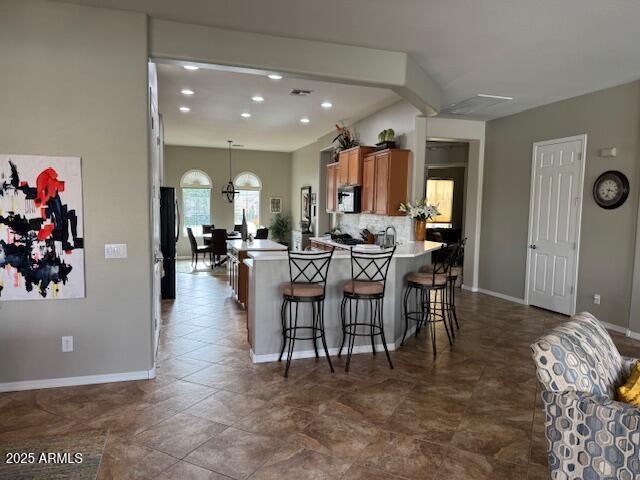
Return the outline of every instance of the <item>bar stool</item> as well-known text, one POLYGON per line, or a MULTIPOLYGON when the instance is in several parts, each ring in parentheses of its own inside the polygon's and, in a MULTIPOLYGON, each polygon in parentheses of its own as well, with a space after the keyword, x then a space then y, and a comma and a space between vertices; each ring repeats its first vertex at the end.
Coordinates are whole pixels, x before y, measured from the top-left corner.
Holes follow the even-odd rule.
POLYGON ((409 325, 409 319, 417 322, 415 336, 417 337, 423 325, 428 323, 434 356, 437 352, 436 345, 436 323, 443 323, 450 345, 452 345, 452 337, 450 331, 450 326, 447 325, 446 298, 448 288, 449 266, 450 254, 447 247, 443 246, 438 252, 448 253, 443 262, 433 265, 433 269, 429 272, 415 272, 407 275, 407 285, 403 301, 403 307, 405 322, 405 328, 401 344, 404 345, 409 325), (414 292, 418 311, 409 311, 409 298, 414 292))
MULTIPOLYGON (((452 335, 455 339, 455 332, 452 325, 451 318, 455 323, 456 327, 459 331, 459 325, 455 305, 455 292, 457 280, 463 275, 464 247, 467 239, 465 238, 461 241, 456 243, 451 253, 451 257, 449 261, 450 268, 449 266, 448 286, 446 294, 446 300, 445 304, 452 335)), ((429 273, 433 271, 433 264, 421 267, 419 271, 425 273, 429 273)))
POLYGON ((281 309, 281 316, 283 343, 279 360, 280 362, 288 343, 287 362, 283 377, 287 377, 294 350, 296 340, 312 340, 316 358, 320 358, 316 340, 321 339, 331 372, 335 372, 329 354, 325 337, 324 320, 324 304, 328 269, 333 253, 333 247, 331 250, 320 252, 294 252, 288 251, 290 282, 283 285, 283 301, 281 309), (299 325, 299 303, 311 304, 311 325, 299 325), (295 304, 295 316, 293 312, 292 304, 295 304))
POLYGON ((347 348, 347 359, 345 369, 348 373, 356 336, 370 337, 372 352, 376 355, 375 342, 375 337, 380 335, 390 368, 394 369, 386 343, 383 315, 386 278, 389 266, 396 247, 372 251, 355 250, 351 247, 351 279, 343 285, 343 299, 341 305, 341 319, 343 336, 341 346, 338 354, 340 358, 347 336, 349 340, 347 348), (358 321, 359 306, 360 302, 369 302, 369 318, 362 321, 358 321), (349 315, 347 320, 346 313, 347 302, 349 306, 349 315), (358 327, 362 327, 362 331, 358 332, 358 327), (355 302, 355 317, 353 314, 355 302))

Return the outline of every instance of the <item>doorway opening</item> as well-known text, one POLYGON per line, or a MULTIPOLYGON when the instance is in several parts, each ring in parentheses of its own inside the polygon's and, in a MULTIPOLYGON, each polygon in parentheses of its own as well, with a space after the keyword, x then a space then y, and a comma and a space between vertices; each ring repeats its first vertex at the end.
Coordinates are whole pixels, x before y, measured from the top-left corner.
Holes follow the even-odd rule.
POLYGON ((448 141, 428 141, 426 147, 424 181, 424 197, 428 203, 437 207, 439 214, 427 223, 427 240, 451 244, 462 241, 465 237, 465 226, 467 187, 467 170, 469 155, 469 146, 468 142, 448 141))

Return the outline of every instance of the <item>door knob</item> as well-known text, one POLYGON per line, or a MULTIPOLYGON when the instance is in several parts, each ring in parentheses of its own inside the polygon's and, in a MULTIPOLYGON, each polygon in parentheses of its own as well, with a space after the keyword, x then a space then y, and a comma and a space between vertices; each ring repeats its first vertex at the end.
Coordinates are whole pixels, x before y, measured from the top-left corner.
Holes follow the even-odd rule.
POLYGON ((538 247, 534 244, 533 244, 529 245, 530 250, 531 249, 535 249, 534 250, 538 247))

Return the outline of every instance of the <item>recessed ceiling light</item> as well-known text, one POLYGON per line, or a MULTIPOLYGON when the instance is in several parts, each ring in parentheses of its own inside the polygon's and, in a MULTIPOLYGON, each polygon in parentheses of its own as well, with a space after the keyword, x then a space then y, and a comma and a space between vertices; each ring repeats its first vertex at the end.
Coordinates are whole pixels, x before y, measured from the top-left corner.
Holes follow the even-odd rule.
POLYGON ((329 109, 333 106, 331 102, 326 101, 322 103, 321 102, 321 107, 325 109, 329 109))
POLYGON ((273 80, 281 80, 283 78, 282 75, 277 74, 273 73, 271 74, 269 74, 268 77, 269 78, 273 80))
POLYGON ((183 68, 187 70, 194 71, 199 69, 200 68, 194 65, 185 65, 183 68))
POLYGON ((306 124, 310 123, 310 119, 306 117, 302 117, 300 120, 301 123, 306 124))
POLYGON ((250 118, 251 116, 251 114, 247 112, 243 112, 242 114, 241 112, 241 116, 244 118, 250 118))
POLYGON ((190 112, 191 109, 189 107, 185 106, 180 106, 179 108, 180 112, 186 113, 190 112))
POLYGON ((194 91, 190 89, 182 89, 181 92, 184 96, 185 95, 189 96, 194 95, 194 91))
POLYGON ((264 98, 262 96, 256 95, 257 96, 253 96, 252 99, 255 102, 260 103, 264 101, 264 98))

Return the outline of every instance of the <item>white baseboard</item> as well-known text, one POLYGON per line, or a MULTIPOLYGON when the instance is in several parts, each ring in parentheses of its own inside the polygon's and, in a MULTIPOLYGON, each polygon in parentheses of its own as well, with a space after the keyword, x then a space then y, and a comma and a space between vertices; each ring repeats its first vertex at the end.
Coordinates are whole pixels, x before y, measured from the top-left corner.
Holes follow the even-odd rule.
POLYGON ((633 332, 629 330, 628 330, 626 334, 629 337, 636 340, 640 340, 640 333, 633 332))
POLYGON ((525 304, 523 299, 507 295, 497 292, 480 288, 476 288, 475 292, 481 293, 512 302, 519 304, 525 304))
POLYGON ((477 291, 478 293, 478 287, 475 287, 464 284, 462 284, 461 288, 468 291, 476 293, 477 291))
MULTIPOLYGON (((280 355, 279 353, 269 354, 263 354, 257 355, 251 348, 250 355, 253 363, 265 363, 278 361, 280 355)), ((298 359, 315 357, 315 350, 305 350, 301 351, 294 351, 291 359, 298 359)), ((372 346, 370 344, 358 345, 354 346, 353 351, 354 354, 367 353, 372 353, 372 346)), ((392 343, 387 343, 387 347, 389 351, 394 351, 401 346, 400 345, 402 338, 401 336, 392 343)), ((340 347, 333 347, 328 348, 329 356, 337 356, 340 347)), ((375 345, 377 353, 384 352, 384 348, 382 343, 378 343, 375 345)), ((411 337, 415 331, 416 327, 415 325, 407 331, 407 338, 411 337)), ((318 353, 320 357, 325 357, 324 349, 319 344, 318 353)), ((346 344, 343 350, 343 354, 346 354, 346 344)), ((282 358, 286 359, 286 351, 282 358)))
MULTIPOLYGON (((496 297, 505 300, 513 302, 519 304, 524 304, 524 300, 516 297, 512 297, 501 293, 483 289, 479 288, 474 289, 470 287, 463 285, 462 288, 469 291, 481 293, 496 297)), ((636 340, 640 340, 640 333, 633 332, 629 329, 624 327, 599 320, 600 322, 606 329, 623 334, 628 337, 636 340)))
POLYGON ((52 379, 32 380, 0 383, 0 392, 7 392, 40 389, 62 387, 127 381, 152 379, 155 378, 155 367, 147 371, 139 371, 120 373, 57 378, 52 379))

